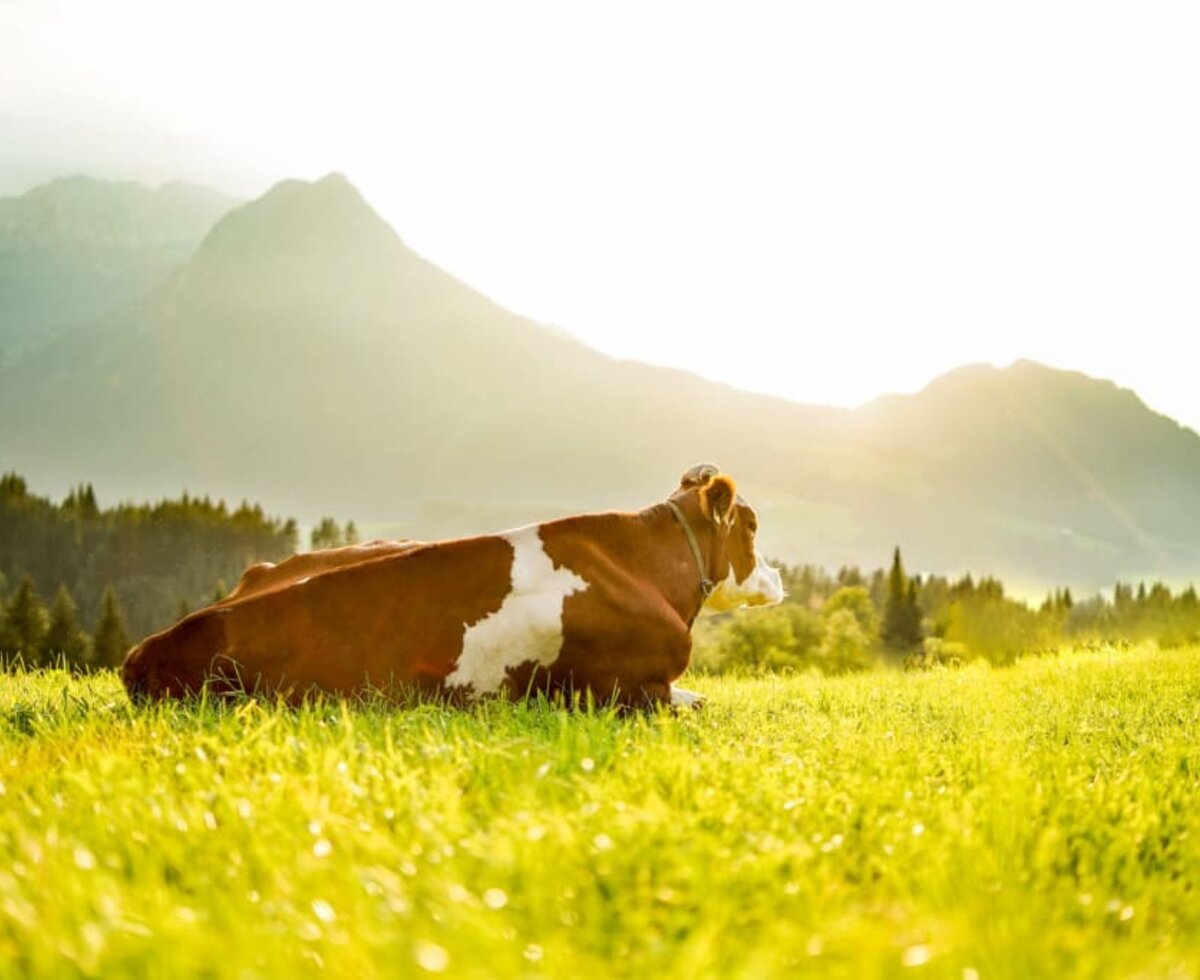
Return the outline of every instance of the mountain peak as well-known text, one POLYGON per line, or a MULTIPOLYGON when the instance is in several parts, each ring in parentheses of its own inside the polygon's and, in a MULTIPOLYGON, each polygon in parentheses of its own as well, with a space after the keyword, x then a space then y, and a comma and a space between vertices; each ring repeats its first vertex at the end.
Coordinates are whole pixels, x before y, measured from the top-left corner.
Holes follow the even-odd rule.
MULTIPOLYGON (((275 184, 262 196, 230 212, 214 226, 189 263, 178 270, 151 299, 162 308, 222 310, 222 322, 234 322, 249 314, 256 322, 303 322, 340 333, 394 332, 401 323, 407 331, 451 322, 464 326, 494 321, 499 310, 492 302, 408 248, 345 175, 334 172, 314 181, 288 179, 275 184)), ((540 340, 546 332, 538 328, 533 334, 540 340)))
POLYGON ((314 187, 333 188, 338 188, 347 189, 357 194, 357 190, 345 175, 338 171, 331 171, 323 177, 312 183, 314 187))
POLYGON ((954 368, 934 378, 914 396, 883 396, 887 400, 896 399, 935 399, 979 392, 989 386, 997 386, 1005 391, 1052 390, 1062 392, 1073 390, 1097 393, 1102 391, 1123 391, 1112 381, 1094 377, 1077 370, 1056 368, 1028 358, 1019 358, 1004 366, 987 363, 973 363, 954 368))
POLYGON ((400 242, 394 231, 371 207, 351 182, 339 173, 331 173, 315 182, 287 179, 276 183, 261 197, 231 212, 215 225, 201 246, 201 253, 248 245, 281 247, 294 252, 298 246, 310 247, 320 242, 336 244, 341 247, 390 245, 394 247, 400 242))
POLYGON ((275 183, 259 198, 249 203, 246 207, 261 211, 270 206, 312 207, 319 203, 354 210, 365 210, 374 213, 359 191, 345 175, 335 171, 313 181, 296 178, 286 178, 275 183))
POLYGON ((377 271, 411 256, 397 235, 343 174, 331 173, 313 182, 289 178, 272 186, 264 195, 234 210, 217 222, 199 247, 192 262, 173 281, 176 288, 201 289, 222 302, 240 302, 251 296, 261 299, 269 296, 284 302, 308 302, 320 296, 342 294, 356 285, 382 282, 377 271))

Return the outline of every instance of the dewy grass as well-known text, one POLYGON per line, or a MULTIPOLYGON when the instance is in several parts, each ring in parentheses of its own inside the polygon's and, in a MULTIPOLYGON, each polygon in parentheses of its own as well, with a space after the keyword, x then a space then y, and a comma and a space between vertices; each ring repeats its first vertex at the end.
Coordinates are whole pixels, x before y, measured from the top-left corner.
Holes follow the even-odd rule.
POLYGON ((131 707, 112 673, 79 680, 59 671, 0 676, 0 962, 6 975, 211 976, 717 976, 795 975, 980 977, 1190 975, 1200 971, 1200 650, 1069 653, 1008 668, 821 678, 692 678, 710 700, 703 712, 626 717, 609 710, 567 712, 542 703, 486 703, 468 710, 322 702, 296 710, 258 702, 131 707))

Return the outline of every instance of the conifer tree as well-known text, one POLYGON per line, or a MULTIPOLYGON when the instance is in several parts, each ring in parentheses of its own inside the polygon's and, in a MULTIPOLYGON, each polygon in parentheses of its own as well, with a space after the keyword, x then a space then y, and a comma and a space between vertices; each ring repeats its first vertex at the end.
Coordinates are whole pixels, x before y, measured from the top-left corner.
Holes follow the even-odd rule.
POLYGON ((12 654, 21 653, 29 664, 35 663, 40 654, 42 640, 45 635, 47 626, 45 609, 34 588, 32 578, 25 574, 4 610, 3 620, 0 624, 0 651, 12 654))
POLYGON ((903 632, 903 613, 906 597, 906 579, 900 549, 897 545, 894 551, 893 562, 888 576, 884 607, 884 613, 880 629, 880 638, 887 646, 900 646, 903 632))
POLYGON ((918 645, 921 640, 920 610, 917 600, 917 583, 909 581, 904 570, 900 549, 896 547, 891 568, 888 577, 883 619, 881 624, 880 637, 884 644, 895 649, 906 649, 918 645))
POLYGON ((342 529, 332 517, 323 517, 313 529, 310 536, 311 550, 320 550, 339 547, 345 543, 342 529))
POLYGON ((86 662, 88 651, 88 639, 78 624, 75 603, 65 586, 60 585, 49 610, 49 627, 41 645, 39 660, 41 665, 53 665, 59 657, 63 657, 68 665, 79 665, 86 662))
POLYGON ((904 622, 906 645, 911 646, 918 646, 923 640, 922 617, 919 601, 919 578, 913 578, 909 582, 904 607, 904 622))
POLYGON ((272 526, 272 532, 282 544, 281 554, 285 556, 297 551, 299 547, 299 535, 297 521, 293 518, 288 518, 281 528, 277 530, 272 526))
POLYGON ((114 667, 120 665, 128 651, 129 643, 123 619, 114 590, 110 584, 105 590, 101 602, 101 616, 94 635, 92 663, 98 667, 114 667))

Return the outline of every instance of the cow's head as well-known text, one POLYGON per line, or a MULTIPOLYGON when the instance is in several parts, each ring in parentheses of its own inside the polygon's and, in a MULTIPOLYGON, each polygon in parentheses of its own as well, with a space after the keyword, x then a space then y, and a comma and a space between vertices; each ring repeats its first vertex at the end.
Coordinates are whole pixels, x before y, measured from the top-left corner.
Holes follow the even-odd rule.
POLYGON ((706 560, 705 574, 717 585, 704 604, 706 610, 717 612, 748 606, 770 605, 782 601, 784 594, 780 572, 766 563, 756 550, 757 514, 738 493, 733 479, 711 464, 701 464, 690 469, 683 475, 677 495, 696 495, 701 525, 695 529, 706 560))

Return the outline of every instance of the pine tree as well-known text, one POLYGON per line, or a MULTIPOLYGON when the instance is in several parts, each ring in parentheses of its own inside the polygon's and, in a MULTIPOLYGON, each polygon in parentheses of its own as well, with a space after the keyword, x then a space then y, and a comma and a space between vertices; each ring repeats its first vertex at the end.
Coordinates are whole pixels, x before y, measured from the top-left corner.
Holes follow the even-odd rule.
POLYGON ((346 545, 355 545, 360 542, 360 538, 358 530, 354 521, 350 519, 345 526, 343 534, 343 540, 346 545))
POLYGON ((75 603, 65 586, 60 585, 49 610, 49 628, 42 642, 39 660, 42 666, 53 665, 60 656, 71 666, 77 666, 86 662, 88 653, 88 639, 78 625, 75 603))
POLYGON ((299 536, 298 525, 294 518, 288 518, 280 530, 276 530, 273 526, 270 532, 277 537, 282 546, 279 552, 284 556, 296 552, 299 547, 299 536))
POLYGON ((904 570, 900 549, 896 547, 890 572, 888 577, 883 619, 880 630, 880 637, 884 644, 895 649, 907 649, 921 643, 920 609, 917 600, 917 584, 915 580, 910 583, 904 570))
POLYGON ((332 517, 323 517, 313 529, 310 536, 311 550, 320 550, 339 547, 345 544, 342 529, 332 517))
POLYGON ((915 577, 909 581, 904 607, 904 622, 906 646, 919 646, 923 640, 922 617, 919 601, 919 593, 920 579, 915 577))
POLYGON ((94 635, 92 663, 98 667, 114 667, 120 665, 126 655, 129 645, 122 614, 113 588, 111 584, 106 587, 101 602, 101 616, 94 635))
POLYGON ((47 629, 46 611, 34 588, 32 578, 25 574, 7 605, 0 628, 0 651, 11 654, 22 653, 27 663, 35 664, 40 654, 42 641, 47 629))
POLYGON ((880 637, 884 644, 893 647, 902 646, 902 639, 904 631, 904 608, 906 600, 907 584, 900 549, 897 545, 894 551, 893 562, 888 576, 884 607, 884 613, 880 630, 880 637))

